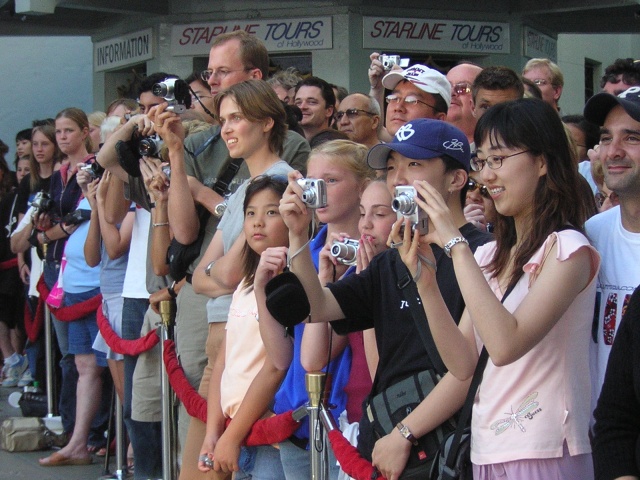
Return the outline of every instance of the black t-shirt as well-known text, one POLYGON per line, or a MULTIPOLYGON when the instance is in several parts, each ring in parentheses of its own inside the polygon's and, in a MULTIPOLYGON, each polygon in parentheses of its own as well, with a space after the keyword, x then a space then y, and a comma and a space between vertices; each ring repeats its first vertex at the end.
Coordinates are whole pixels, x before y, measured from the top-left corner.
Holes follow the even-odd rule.
MULTIPOLYGON (((359 274, 349 276, 328 286, 341 308, 347 319, 331 322, 332 326, 337 333, 344 334, 374 327, 379 357, 378 366, 370 398, 394 384, 412 375, 433 367, 404 295, 397 285, 396 262, 402 262, 399 253, 394 249, 389 249, 374 258, 368 267, 359 274)), ((452 259, 448 258, 438 246, 432 244, 437 266, 437 281, 444 300, 453 318, 458 322, 464 310, 465 306, 455 275, 452 259)), ((376 440, 372 427, 363 407, 358 444, 359 453, 369 460, 376 440)), ((459 231, 468 241, 473 252, 481 245, 493 240, 493 236, 478 230, 468 222, 459 231)))
POLYGON ((32 190, 30 184, 30 174, 24 177, 20 183, 18 189, 18 196, 16 206, 17 213, 25 214, 28 208, 30 203, 37 192, 43 191, 48 193, 50 188, 51 176, 47 178, 41 178, 35 189, 32 190))
POLYGON ((2 226, 2 231, 0 235, 0 261, 8 260, 17 256, 11 252, 10 243, 10 238, 11 234, 15 229, 17 225, 17 214, 14 202, 17 194, 15 189, 11 189, 0 201, 0 222, 2 226))
MULTIPOLYGON (((337 333, 344 334, 374 327, 379 356, 379 360, 373 394, 379 393, 390 386, 414 374, 432 367, 424 346, 403 293, 397 288, 396 263, 402 261, 397 251, 390 249, 374 258, 368 268, 358 275, 351 275, 338 282, 328 285, 339 304, 347 319, 332 322, 332 326, 337 333)), ((455 275, 452 259, 448 258, 438 246, 432 245, 437 265, 437 281, 444 300, 453 318, 458 322, 463 312, 465 306, 455 275)), ((462 234, 469 242, 472 252, 481 245, 493 240, 492 236, 478 230, 471 224, 465 224, 460 230, 462 234)))

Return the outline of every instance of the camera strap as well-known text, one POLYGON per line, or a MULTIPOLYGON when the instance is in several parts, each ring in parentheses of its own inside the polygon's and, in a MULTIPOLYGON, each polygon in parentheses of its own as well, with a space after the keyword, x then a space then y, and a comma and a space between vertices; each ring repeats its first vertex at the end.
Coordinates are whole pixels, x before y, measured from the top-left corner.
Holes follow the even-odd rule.
POLYGON ((238 159, 229 159, 225 168, 223 172, 212 187, 212 189, 222 197, 225 197, 229 192, 229 187, 233 179, 239 170, 244 160, 245 159, 240 158, 238 159))

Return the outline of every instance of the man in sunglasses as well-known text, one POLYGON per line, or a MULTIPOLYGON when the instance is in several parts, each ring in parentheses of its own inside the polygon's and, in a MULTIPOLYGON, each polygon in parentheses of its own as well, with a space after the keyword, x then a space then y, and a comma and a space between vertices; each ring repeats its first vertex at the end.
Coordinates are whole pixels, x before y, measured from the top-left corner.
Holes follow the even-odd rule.
POLYGON ((477 120, 473 113, 473 108, 472 85, 478 75, 482 70, 482 67, 469 63, 462 63, 451 68, 446 76, 451 85, 451 103, 447 115, 447 122, 457 127, 464 132, 470 144, 473 144, 473 135, 477 120))
POLYGON ((380 105, 375 99, 366 95, 359 93, 354 93, 346 97, 340 104, 339 110, 335 114, 337 129, 347 135, 349 139, 355 142, 360 143, 370 148, 379 143, 378 132, 380 124, 380 105))

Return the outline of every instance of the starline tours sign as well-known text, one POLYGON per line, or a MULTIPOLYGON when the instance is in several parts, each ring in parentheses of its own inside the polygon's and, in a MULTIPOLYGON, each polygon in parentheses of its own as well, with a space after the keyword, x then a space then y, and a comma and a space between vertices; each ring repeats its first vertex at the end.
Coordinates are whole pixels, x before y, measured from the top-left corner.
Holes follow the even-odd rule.
POLYGON ((332 17, 313 17, 309 18, 259 19, 240 20, 221 22, 211 22, 181 25, 173 25, 171 31, 171 55, 208 55, 212 41, 219 35, 237 30, 244 30, 260 39, 265 45, 269 52, 280 52, 303 51, 333 48, 332 41, 332 17))
POLYGON ((363 47, 367 49, 374 49, 392 51, 400 51, 404 50, 476 53, 489 54, 499 53, 510 54, 509 23, 501 23, 476 21, 375 17, 363 17, 363 47))

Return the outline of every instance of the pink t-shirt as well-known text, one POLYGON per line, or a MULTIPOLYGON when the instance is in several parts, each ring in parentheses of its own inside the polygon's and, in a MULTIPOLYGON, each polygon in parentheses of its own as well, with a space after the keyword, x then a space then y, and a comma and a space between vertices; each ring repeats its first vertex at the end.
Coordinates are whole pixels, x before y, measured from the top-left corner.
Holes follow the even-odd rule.
MULTIPOLYGON (((564 230, 549 236, 545 243, 524 268, 525 273, 505 301, 503 306, 513 313, 527 294, 536 277, 536 271, 543 262, 546 249, 555 236, 558 240, 557 260, 564 261, 580 248, 586 246, 590 248, 594 265, 593 276, 587 287, 578 295, 565 313, 544 338, 523 357, 509 365, 497 367, 489 360, 473 408, 472 423, 471 459, 474 464, 483 465, 519 460, 562 457, 565 440, 571 455, 591 453, 588 432, 591 414, 590 404, 589 345, 595 298, 595 281, 600 260, 598 255, 584 235, 574 230, 564 230)), ((475 255, 480 267, 488 264, 495 254, 496 243, 492 242, 477 249, 475 255)), ((497 281, 484 274, 498 299, 503 297, 497 281)), ((483 342, 475 334, 480 349, 483 342)))
POLYGON ((241 285, 234 292, 226 326, 226 338, 225 367, 222 374, 220 391, 221 397, 221 406, 225 417, 233 418, 237 412, 251 384, 263 366, 266 356, 266 351, 259 330, 257 305, 253 289, 249 290, 241 285))

